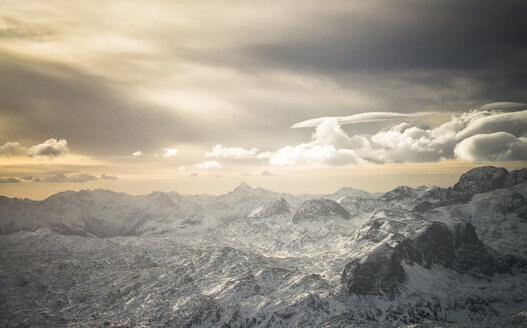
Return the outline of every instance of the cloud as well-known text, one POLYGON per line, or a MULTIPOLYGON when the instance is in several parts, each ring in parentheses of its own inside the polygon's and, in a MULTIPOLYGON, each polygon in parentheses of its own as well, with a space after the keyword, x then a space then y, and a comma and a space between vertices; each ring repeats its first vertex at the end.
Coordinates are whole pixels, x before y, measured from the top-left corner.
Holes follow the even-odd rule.
POLYGON ((478 134, 465 139, 458 144, 454 151, 457 158, 469 161, 512 161, 516 160, 527 161, 527 138, 518 138, 510 133, 502 132, 494 132, 496 133, 484 134, 478 134))
POLYGON ((312 136, 312 141, 308 143, 303 143, 296 146, 286 146, 273 153, 261 153, 259 158, 268 157, 270 165, 285 166, 305 165, 326 166, 356 164, 362 164, 366 162, 359 157, 353 147, 362 146, 363 140, 359 137, 350 137, 341 129, 337 119, 333 118, 323 120, 316 128, 315 132, 312 136))
POLYGON ((118 180, 117 176, 115 175, 111 175, 101 174, 100 176, 100 180, 118 180))
POLYGON ((166 158, 170 158, 174 157, 179 153, 179 149, 173 148, 164 148, 165 153, 164 153, 163 157, 166 158))
POLYGON ((382 112, 369 112, 365 113, 362 113, 349 116, 337 117, 323 117, 307 120, 293 124, 290 128, 303 128, 316 127, 322 123, 327 120, 335 120, 341 125, 357 123, 363 123, 383 121, 394 119, 409 119, 420 118, 436 114, 436 112, 425 112, 405 114, 406 113, 382 112))
POLYGON ((263 171, 262 171, 260 175, 263 176, 275 176, 275 174, 270 172, 271 171, 265 170, 263 171))
POLYGON ((52 138, 45 141, 44 143, 32 146, 28 151, 27 154, 32 157, 51 157, 49 158, 59 157, 65 155, 69 150, 67 146, 67 142, 65 139, 57 140, 52 138))
POLYGON ((21 181, 19 179, 11 177, 7 178, 0 178, 0 183, 20 183, 21 181))
POLYGON ((205 161, 194 165, 194 167, 203 169, 214 168, 222 168, 221 164, 216 161, 205 161))
POLYGON ((27 176, 23 176, 19 178, 23 180, 29 181, 33 180, 33 176, 29 175, 27 176))
POLYGON ((138 151, 132 153, 132 156, 137 157, 142 155, 142 152, 138 150, 138 151))
POLYGON ((490 103, 482 106, 478 109, 482 111, 488 111, 497 110, 507 112, 511 112, 516 111, 523 110, 527 109, 527 104, 523 103, 511 102, 493 102, 495 103, 490 103))
POLYGON ((227 158, 237 159, 254 158, 258 152, 257 148, 246 149, 239 147, 225 147, 220 144, 216 144, 213 148, 211 152, 204 153, 206 157, 227 158))
POLYGON ((489 134, 502 131, 506 131, 516 136, 521 136, 527 133, 527 110, 509 113, 501 113, 494 111, 481 111, 478 113, 486 113, 483 115, 473 120, 467 128, 459 132, 457 138, 460 139, 464 139, 477 134, 489 134))
POLYGON ((68 182, 81 183, 98 180, 96 176, 88 174, 80 174, 69 176, 67 176, 63 173, 56 173, 56 174, 33 180, 36 182, 57 183, 66 183, 68 182))
POLYGON ((17 142, 6 142, 4 145, 0 146, 0 157, 8 157, 25 154, 27 150, 25 147, 21 146, 21 144, 17 142))
MULTIPOLYGON (((256 156, 260 158, 268 158, 271 165, 285 166, 302 165, 342 165, 372 163, 417 162, 433 162, 455 158, 472 161, 481 160, 497 161, 514 160, 525 160, 525 142, 527 135, 527 110, 505 113, 498 110, 472 110, 468 112, 452 115, 450 120, 434 128, 416 124, 401 123, 377 132, 372 135, 348 135, 341 127, 341 121, 339 117, 321 118, 313 121, 319 122, 315 129, 310 142, 281 148, 275 152, 263 152, 256 156)), ((399 117, 390 113, 389 117, 399 117)))

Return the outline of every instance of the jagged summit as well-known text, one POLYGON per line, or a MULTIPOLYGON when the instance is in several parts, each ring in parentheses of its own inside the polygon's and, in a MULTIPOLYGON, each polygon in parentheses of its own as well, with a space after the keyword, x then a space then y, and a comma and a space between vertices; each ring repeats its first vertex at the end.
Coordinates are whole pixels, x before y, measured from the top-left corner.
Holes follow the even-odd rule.
POLYGON ((266 218, 274 216, 289 214, 291 212, 289 203, 282 197, 276 200, 268 202, 254 210, 249 216, 251 218, 266 218))

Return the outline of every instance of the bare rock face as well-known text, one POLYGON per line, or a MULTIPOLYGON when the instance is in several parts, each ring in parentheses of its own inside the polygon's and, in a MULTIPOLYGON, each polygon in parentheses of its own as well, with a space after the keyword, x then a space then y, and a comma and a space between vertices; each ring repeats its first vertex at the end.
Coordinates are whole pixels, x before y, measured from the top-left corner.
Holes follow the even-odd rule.
POLYGON ((497 189, 510 187, 527 182, 527 170, 526 168, 509 172, 504 168, 499 168, 491 166, 485 166, 472 169, 463 174, 455 185, 451 188, 446 189, 437 187, 425 192, 421 198, 417 199, 417 203, 412 209, 417 212, 423 213, 438 207, 451 205, 468 202, 474 194, 490 192, 497 189))
POLYGON ((414 213, 403 211, 385 211, 376 215, 361 229, 357 237, 357 244, 363 247, 362 256, 355 258, 345 266, 341 279, 343 290, 349 293, 368 295, 385 295, 392 299, 398 295, 400 287, 406 280, 406 275, 402 263, 417 264, 429 269, 436 264, 457 272, 470 275, 477 278, 486 278, 498 273, 510 273, 511 269, 506 260, 497 253, 485 245, 478 237, 471 223, 458 223, 453 226, 449 226, 444 223, 436 221, 428 221, 414 213))
POLYGON ((507 177, 505 183, 505 187, 509 187, 517 185, 522 183, 527 182, 527 168, 522 168, 524 169, 515 170, 510 172, 507 177))
POLYGON ((326 222, 332 219, 350 220, 351 216, 341 205, 334 201, 327 199, 312 199, 302 203, 299 208, 295 213, 292 219, 292 223, 311 222, 319 221, 322 222, 326 222))
POLYGON ((509 173, 505 168, 499 168, 491 166, 485 166, 472 169, 462 175, 457 183, 452 188, 453 191, 471 193, 471 194, 488 192, 495 189, 501 188, 505 186, 505 182, 509 173))
POLYGON ((377 248, 365 258, 361 259, 355 259, 346 265, 341 280, 345 292, 366 295, 387 295, 392 299, 396 296, 400 284, 404 283, 406 276, 405 272, 401 264, 402 257, 398 250, 385 244, 377 248))

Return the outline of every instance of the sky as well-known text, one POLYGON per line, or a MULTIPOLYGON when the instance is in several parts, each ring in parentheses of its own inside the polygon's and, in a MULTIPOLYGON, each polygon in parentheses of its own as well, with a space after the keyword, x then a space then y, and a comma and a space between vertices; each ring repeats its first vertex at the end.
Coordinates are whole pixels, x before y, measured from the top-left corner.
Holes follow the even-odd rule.
POLYGON ((527 4, 523 1, 135 1, 22 1, 0 0, 0 195, 41 199, 59 191, 102 188, 136 194, 174 190, 183 194, 227 192, 243 181, 252 186, 296 193, 330 193, 345 185, 370 191, 387 191, 399 185, 452 185, 462 173, 475 166, 492 165, 513 169, 527 167, 527 19, 527 4))

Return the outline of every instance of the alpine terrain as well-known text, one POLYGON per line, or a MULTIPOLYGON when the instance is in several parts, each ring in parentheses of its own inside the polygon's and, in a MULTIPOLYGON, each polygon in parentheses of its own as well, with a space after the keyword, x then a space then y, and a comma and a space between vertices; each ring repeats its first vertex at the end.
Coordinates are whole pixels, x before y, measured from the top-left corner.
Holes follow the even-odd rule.
POLYGON ((451 188, 401 186, 384 194, 373 194, 351 188, 343 188, 332 194, 315 195, 279 193, 242 184, 225 195, 182 195, 175 192, 157 192, 136 196, 104 190, 65 191, 41 201, 0 196, 0 327, 232 327, 527 327, 527 168, 510 172, 503 168, 479 167, 464 173, 451 188))

